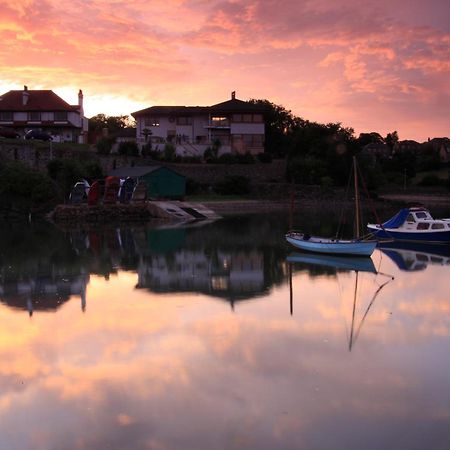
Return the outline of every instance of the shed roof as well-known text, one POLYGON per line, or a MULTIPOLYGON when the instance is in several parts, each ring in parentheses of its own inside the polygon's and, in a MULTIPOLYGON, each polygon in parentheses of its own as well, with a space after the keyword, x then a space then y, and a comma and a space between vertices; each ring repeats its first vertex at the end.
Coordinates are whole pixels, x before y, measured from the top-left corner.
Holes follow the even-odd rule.
POLYGON ((108 176, 114 176, 122 178, 129 177, 134 178, 144 176, 148 174, 156 171, 162 168, 170 171, 179 176, 185 177, 184 176, 173 170, 167 167, 159 165, 152 166, 145 166, 125 167, 119 168, 108 172, 108 176))

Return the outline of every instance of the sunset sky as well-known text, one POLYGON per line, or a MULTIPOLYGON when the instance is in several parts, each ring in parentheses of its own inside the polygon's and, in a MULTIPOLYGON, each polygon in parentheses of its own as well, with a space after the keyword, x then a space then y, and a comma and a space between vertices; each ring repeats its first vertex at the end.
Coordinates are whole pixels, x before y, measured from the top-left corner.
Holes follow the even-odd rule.
POLYGON ((0 11, 0 94, 12 89, 51 89, 70 103, 76 104, 78 89, 82 89, 85 97, 85 112, 88 117, 100 113, 111 115, 125 114, 154 105, 211 105, 228 99, 232 90, 243 101, 251 98, 266 99, 282 105, 304 119, 322 122, 339 122, 360 132, 378 131, 383 135, 397 129, 400 139, 422 140, 450 135, 450 8, 448 0, 130 0, 2 0, 0 11))

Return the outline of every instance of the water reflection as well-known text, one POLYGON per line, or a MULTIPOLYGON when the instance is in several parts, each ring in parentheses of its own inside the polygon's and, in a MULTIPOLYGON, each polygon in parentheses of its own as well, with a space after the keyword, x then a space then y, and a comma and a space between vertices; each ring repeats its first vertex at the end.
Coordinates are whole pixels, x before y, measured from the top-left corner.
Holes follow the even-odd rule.
POLYGON ((0 234, 0 261, 2 287, 28 282, 30 293, 40 278, 47 280, 37 292, 57 292, 64 300, 54 309, 38 310, 38 303, 29 319, 25 297, 18 296, 18 309, 4 302, 0 307, 0 447, 10 450, 47 449, 279 449, 397 449, 446 448, 449 439, 450 345, 450 322, 448 294, 448 266, 428 265, 425 271, 403 272, 383 253, 377 250, 371 259, 377 272, 393 273, 395 281, 385 286, 370 307, 371 299, 383 280, 371 270, 358 272, 358 296, 355 304, 355 270, 333 264, 319 265, 306 261, 286 262, 289 250, 283 240, 286 223, 282 217, 231 219, 205 226, 172 230, 153 226, 55 230, 46 225, 25 231, 11 228, 0 234), (86 313, 81 313, 82 289, 65 290, 57 284, 79 282, 86 287, 86 313), (289 315, 289 267, 292 267, 293 315, 289 315), (231 312, 228 302, 244 299, 231 312), (347 351, 351 336, 352 352, 347 351))
POLYGON ((228 301, 233 308, 235 302, 263 296, 275 285, 282 283, 284 279, 284 243, 276 237, 273 245, 264 238, 270 228, 264 227, 256 233, 251 217, 239 221, 239 234, 234 234, 237 221, 233 220, 214 224, 199 222, 190 227, 161 224, 153 224, 131 227, 119 226, 99 228, 77 228, 49 231, 49 225, 36 226, 30 229, 8 230, 14 236, 3 244, 0 278, 0 300, 9 306, 28 310, 31 315, 34 310, 55 311, 72 296, 79 295, 83 311, 86 306, 86 291, 91 275, 99 275, 108 279, 121 271, 128 271, 136 274, 136 288, 158 293, 193 293, 204 294, 228 301), (23 241, 20 248, 8 248, 22 237, 23 241), (37 240, 40 248, 35 248, 37 240))
POLYGON ((394 280, 393 276, 376 270, 372 258, 361 256, 357 257, 353 256, 340 256, 324 254, 316 254, 305 252, 296 252, 290 254, 286 259, 289 264, 290 290, 290 312, 293 313, 293 305, 292 264, 300 264, 305 267, 320 267, 335 270, 336 277, 341 273, 354 273, 354 283, 351 316, 351 321, 348 342, 348 349, 351 351, 358 338, 364 323, 376 299, 387 284, 394 280), (358 304, 360 273, 370 273, 374 275, 374 290, 362 312, 361 318, 358 320, 356 313, 358 304), (380 277, 383 280, 379 281, 380 277))
POLYGON ((400 270, 407 271, 413 271, 424 270, 430 265, 445 265, 450 266, 450 245, 438 244, 410 243, 408 242, 394 242, 383 244, 379 247, 381 251, 391 259, 397 266, 400 270))

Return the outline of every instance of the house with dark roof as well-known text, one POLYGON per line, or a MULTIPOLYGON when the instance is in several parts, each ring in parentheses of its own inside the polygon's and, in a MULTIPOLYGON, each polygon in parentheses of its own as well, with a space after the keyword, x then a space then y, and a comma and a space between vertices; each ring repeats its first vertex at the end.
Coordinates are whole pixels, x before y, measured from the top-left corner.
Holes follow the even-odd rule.
POLYGON ((230 100, 210 106, 154 106, 132 113, 137 123, 137 142, 141 147, 145 144, 151 142, 153 149, 163 150, 167 143, 173 144, 178 155, 185 156, 201 156, 208 147, 215 146, 218 150, 219 155, 224 153, 243 154, 247 153, 256 154, 263 152, 265 135, 264 111, 261 106, 237 99, 233 91, 230 100))
POLYGON ((30 130, 38 130, 51 134, 56 141, 63 142, 72 142, 83 143, 87 142, 88 120, 84 115, 83 106, 83 92, 78 92, 78 105, 70 105, 51 90, 30 90, 25 85, 23 90, 12 90, 0 96, 0 126, 13 129, 23 136, 30 130))

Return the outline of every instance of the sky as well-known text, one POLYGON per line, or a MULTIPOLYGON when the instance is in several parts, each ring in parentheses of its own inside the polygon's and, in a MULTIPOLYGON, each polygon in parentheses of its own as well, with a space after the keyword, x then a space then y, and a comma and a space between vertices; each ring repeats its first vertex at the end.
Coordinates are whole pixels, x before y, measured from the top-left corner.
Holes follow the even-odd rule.
POLYGON ((13 89, 51 89, 71 104, 76 104, 78 90, 83 89, 85 113, 89 118, 95 114, 124 115, 155 105, 211 105, 229 99, 232 91, 242 100, 265 99, 282 106, 303 119, 324 123, 339 122, 344 126, 354 128, 356 133, 376 131, 383 135, 396 130, 400 139, 425 140, 429 137, 450 136, 450 8, 447 0, 107 0, 0 0, 0 94, 13 89))

